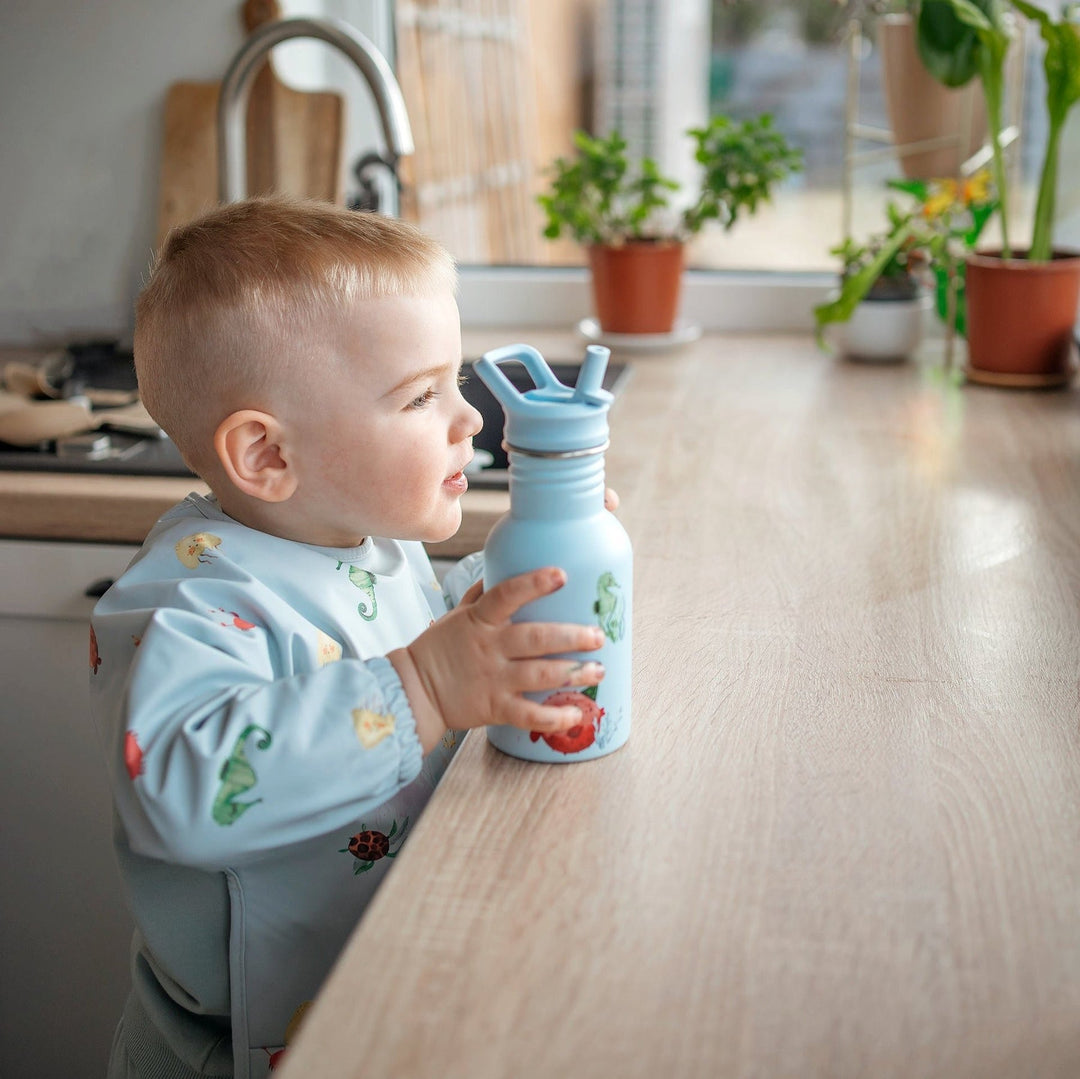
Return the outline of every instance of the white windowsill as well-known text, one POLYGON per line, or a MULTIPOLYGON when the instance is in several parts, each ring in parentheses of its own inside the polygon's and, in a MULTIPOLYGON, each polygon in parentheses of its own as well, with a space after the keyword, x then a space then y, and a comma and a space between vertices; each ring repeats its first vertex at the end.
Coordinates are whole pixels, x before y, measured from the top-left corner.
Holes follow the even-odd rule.
MULTIPOLYGON (((829 274, 746 273, 689 271, 685 272, 680 319, 712 331, 747 332, 809 332, 814 328, 812 310, 836 283, 829 274)), ((560 327, 571 325, 592 314, 587 270, 581 268, 496 267, 463 266, 459 273, 459 302, 463 326, 529 326, 560 327)))

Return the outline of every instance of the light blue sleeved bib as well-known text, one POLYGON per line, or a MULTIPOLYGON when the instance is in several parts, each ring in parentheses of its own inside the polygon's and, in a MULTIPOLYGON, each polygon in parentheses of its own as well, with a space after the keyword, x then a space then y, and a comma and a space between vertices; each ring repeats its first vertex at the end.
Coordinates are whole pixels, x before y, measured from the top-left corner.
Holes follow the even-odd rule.
POLYGON ((421 544, 371 539, 349 551, 310 547, 253 530, 226 517, 213 499, 191 495, 159 521, 130 567, 96 606, 92 622, 91 693, 94 716, 104 740, 118 818, 117 853, 139 931, 135 993, 174 1054, 196 1070, 215 1067, 230 1029, 235 1075, 263 1075, 299 1008, 312 997, 409 833, 456 749, 453 734, 423 760, 411 709, 386 653, 409 643, 446 609, 446 600, 421 544))

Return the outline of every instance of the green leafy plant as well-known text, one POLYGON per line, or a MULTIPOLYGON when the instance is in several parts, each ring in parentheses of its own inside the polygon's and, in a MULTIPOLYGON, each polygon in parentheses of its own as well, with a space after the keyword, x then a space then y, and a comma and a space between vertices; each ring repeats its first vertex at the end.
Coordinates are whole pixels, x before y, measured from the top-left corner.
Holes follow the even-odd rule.
POLYGON ((761 202, 770 198, 774 185, 802 167, 802 151, 789 145, 767 114, 739 122, 722 115, 714 116, 705 127, 687 129, 686 135, 694 141, 694 158, 702 167, 702 184, 695 202, 676 214, 671 207, 670 197, 682 185, 661 174, 655 160, 647 156, 632 164, 625 139, 618 130, 599 138, 579 130, 574 136, 575 154, 572 158, 558 157, 552 165, 549 188, 537 198, 546 215, 545 237, 555 239, 565 232, 582 244, 616 245, 630 241, 669 239, 683 241, 713 219, 729 230, 742 214, 753 214, 761 202))
POLYGON ((916 268, 922 265, 915 214, 902 212, 894 203, 888 203, 887 211, 890 223, 886 230, 872 235, 860 243, 849 238, 829 252, 842 260, 839 290, 834 297, 814 308, 818 344, 824 346, 823 332, 826 324, 848 322, 859 304, 869 297, 875 288, 888 292, 891 299, 912 299, 919 291, 916 268))
POLYGON ((916 199, 914 205, 906 209, 891 201, 887 207, 888 226, 859 243, 849 238, 831 251, 842 262, 840 286, 836 296, 814 308, 819 345, 826 324, 849 321, 858 305, 865 299, 911 299, 918 295, 924 283, 936 287, 938 312, 948 325, 963 329, 963 312, 961 303, 963 252, 972 248, 998 204, 985 171, 960 184, 954 179, 894 181, 889 186, 916 199))
POLYGON ((1069 111, 1080 98, 1080 28, 1077 24, 1080 5, 1073 3, 1063 5, 1061 20, 1055 23, 1047 13, 1029 3, 1012 0, 1013 6, 1029 19, 1038 23, 1046 48, 1044 63, 1047 84, 1046 103, 1048 122, 1048 137, 1041 173, 1029 259, 1048 260, 1052 254, 1052 239, 1059 159, 1060 138, 1069 111))
POLYGON ((998 191, 1004 257, 1013 256, 1009 236, 1007 179, 1000 139, 1002 124, 1006 58, 1012 34, 1006 14, 1010 7, 1038 25, 1046 47, 1044 66, 1047 86, 1046 99, 1048 139, 1040 176, 1033 234, 1027 258, 1040 262, 1052 258, 1052 234, 1058 170, 1060 137, 1068 112, 1080 98, 1080 4, 1062 3, 1058 20, 1025 0, 922 0, 917 23, 917 40, 921 58, 932 75, 947 86, 960 86, 977 75, 981 80, 986 101, 993 158, 994 181, 998 191))

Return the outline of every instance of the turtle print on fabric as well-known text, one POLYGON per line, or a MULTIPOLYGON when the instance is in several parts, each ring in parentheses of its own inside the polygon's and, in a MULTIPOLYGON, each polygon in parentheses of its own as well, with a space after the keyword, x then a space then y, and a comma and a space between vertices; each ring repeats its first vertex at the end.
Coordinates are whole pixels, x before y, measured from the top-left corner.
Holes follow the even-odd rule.
POLYGON ((375 863, 384 858, 394 858, 399 851, 409 825, 409 818, 406 816, 399 831, 397 820, 392 821, 389 834, 367 829, 361 823, 361 831, 351 837, 346 848, 339 849, 339 853, 349 853, 358 861, 353 867, 354 876, 371 870, 375 863))

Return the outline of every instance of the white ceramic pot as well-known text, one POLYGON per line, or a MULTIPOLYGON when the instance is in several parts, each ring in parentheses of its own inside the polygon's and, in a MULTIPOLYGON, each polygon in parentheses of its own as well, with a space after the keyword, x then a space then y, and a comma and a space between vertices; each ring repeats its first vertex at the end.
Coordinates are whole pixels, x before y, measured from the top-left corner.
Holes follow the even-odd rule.
POLYGON ((864 300, 857 306, 850 319, 836 326, 837 346, 840 353, 849 359, 870 362, 899 362, 909 358, 922 342, 925 313, 931 304, 931 297, 924 295, 911 300, 864 300))

